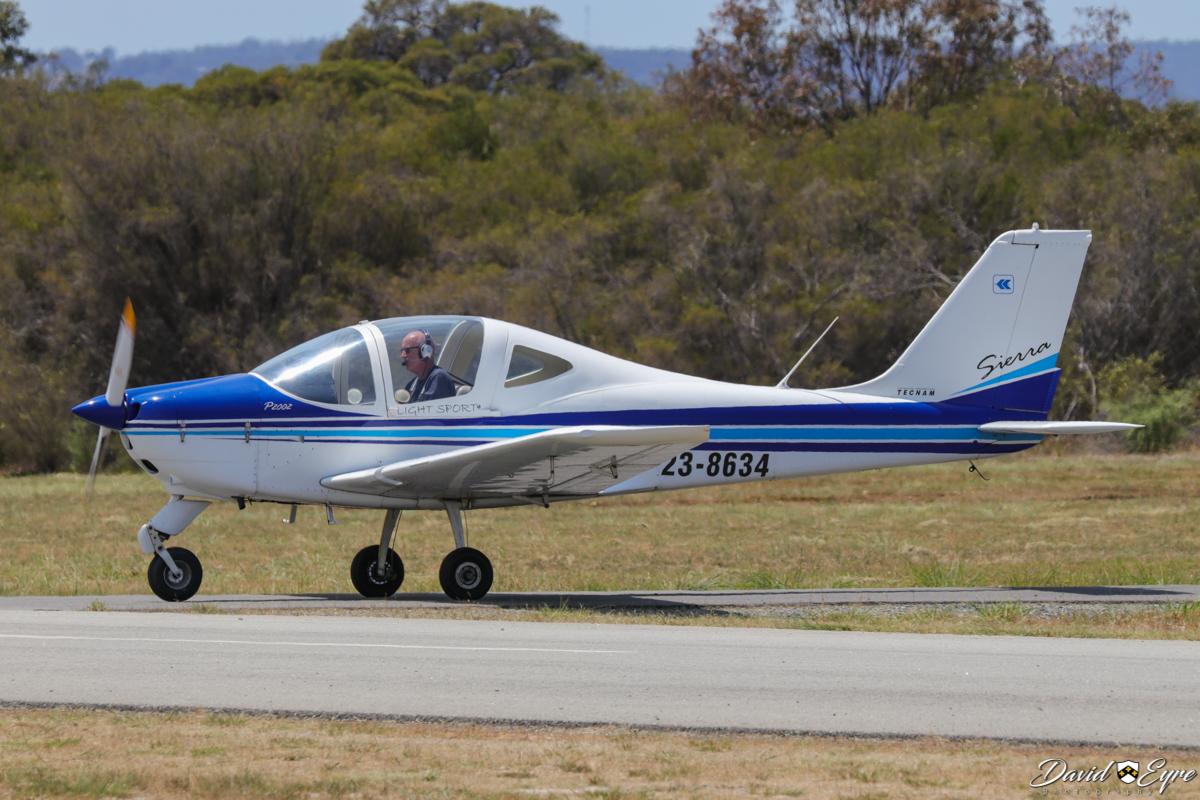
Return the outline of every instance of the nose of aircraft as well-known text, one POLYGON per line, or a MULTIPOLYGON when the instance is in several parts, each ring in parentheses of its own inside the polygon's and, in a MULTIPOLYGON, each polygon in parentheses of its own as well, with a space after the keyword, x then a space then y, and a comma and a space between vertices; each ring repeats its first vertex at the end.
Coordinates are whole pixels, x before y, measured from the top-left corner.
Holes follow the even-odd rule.
POLYGON ((87 421, 114 430, 120 430, 125 426, 126 418, 125 403, 117 406, 110 405, 103 394, 82 403, 73 408, 71 412, 87 421))
POLYGON ((220 377, 142 387, 125 391, 121 406, 110 406, 103 394, 73 407, 72 412, 87 421, 114 430, 120 430, 133 420, 151 422, 204 419, 209 420, 235 419, 239 421, 259 419, 259 380, 251 375, 240 374, 220 377))

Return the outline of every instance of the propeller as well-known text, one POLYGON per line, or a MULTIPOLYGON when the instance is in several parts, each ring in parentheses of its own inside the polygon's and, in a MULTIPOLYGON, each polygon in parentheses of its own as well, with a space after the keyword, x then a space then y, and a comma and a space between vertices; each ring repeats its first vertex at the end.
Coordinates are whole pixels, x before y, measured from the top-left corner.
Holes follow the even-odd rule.
MULTIPOLYGON (((127 384, 132 360, 136 323, 131 300, 127 297, 120 323, 105 398, 106 403, 113 408, 123 407, 124 391, 127 384)), ((101 425, 94 454, 86 483, 86 493, 89 503, 92 497, 95 478, 103 448, 111 429, 101 425)))

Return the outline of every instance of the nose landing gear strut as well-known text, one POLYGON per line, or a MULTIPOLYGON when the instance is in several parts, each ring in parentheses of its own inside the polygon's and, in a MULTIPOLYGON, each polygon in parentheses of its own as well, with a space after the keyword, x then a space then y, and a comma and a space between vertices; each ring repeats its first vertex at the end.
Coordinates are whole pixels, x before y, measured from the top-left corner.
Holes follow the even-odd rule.
POLYGON ((212 503, 206 501, 186 500, 179 496, 172 496, 166 505, 146 524, 139 530, 138 538, 143 554, 154 554, 148 569, 148 582, 152 590, 159 598, 171 602, 181 602, 189 599, 199 590, 203 577, 202 566, 197 556, 189 550, 179 547, 166 548, 163 543, 172 536, 180 533, 201 513, 212 503))

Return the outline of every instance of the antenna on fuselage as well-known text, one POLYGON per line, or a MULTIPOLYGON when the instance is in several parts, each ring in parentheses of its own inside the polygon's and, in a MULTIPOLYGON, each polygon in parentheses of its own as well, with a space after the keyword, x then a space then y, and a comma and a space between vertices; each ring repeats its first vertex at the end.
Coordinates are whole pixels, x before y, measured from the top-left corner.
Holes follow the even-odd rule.
POLYGON ((807 357, 820 342, 838 320, 841 317, 835 317, 834 319, 825 330, 802 356, 796 364, 776 386, 775 388, 789 388, 786 383, 807 357))

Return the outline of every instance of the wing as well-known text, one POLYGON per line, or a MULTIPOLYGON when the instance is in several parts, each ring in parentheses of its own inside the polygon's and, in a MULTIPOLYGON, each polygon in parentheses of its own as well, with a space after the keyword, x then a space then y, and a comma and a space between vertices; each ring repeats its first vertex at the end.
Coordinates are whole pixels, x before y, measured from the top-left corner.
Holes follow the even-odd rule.
POLYGON ((320 482, 328 488, 380 496, 455 498, 501 496, 539 497, 544 502, 554 495, 594 495, 709 440, 709 426, 676 426, 642 427, 592 426, 559 428, 509 440, 490 443, 330 477, 320 482))

